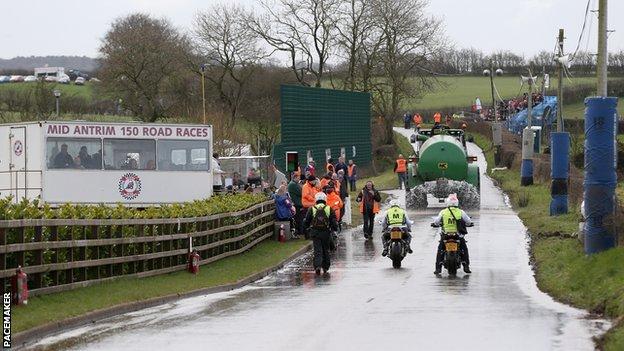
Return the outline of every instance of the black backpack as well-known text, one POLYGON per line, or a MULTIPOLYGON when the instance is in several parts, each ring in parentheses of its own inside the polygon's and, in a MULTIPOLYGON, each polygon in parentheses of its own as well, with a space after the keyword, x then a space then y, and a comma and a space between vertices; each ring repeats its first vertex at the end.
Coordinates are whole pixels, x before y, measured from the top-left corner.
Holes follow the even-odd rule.
POLYGON ((311 223, 311 228, 318 230, 325 230, 329 229, 329 221, 330 223, 329 217, 325 211, 327 205, 324 205, 318 208, 313 206, 313 217, 311 223))
POLYGON ((455 217, 449 206, 447 209, 448 209, 450 213, 452 218, 456 221, 457 230, 459 234, 465 235, 468 234, 466 224, 461 215, 459 219, 455 217))

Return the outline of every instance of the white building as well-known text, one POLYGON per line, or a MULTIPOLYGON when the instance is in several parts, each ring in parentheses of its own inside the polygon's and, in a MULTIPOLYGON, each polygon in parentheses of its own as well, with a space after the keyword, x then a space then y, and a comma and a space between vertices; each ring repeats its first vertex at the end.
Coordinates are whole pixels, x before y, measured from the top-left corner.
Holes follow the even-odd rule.
POLYGON ((53 122, 40 121, 0 125, 0 135, 9 140, 0 146, 0 198, 12 195, 15 202, 25 197, 31 200, 37 198, 53 206, 65 203, 90 204, 120 204, 142 207, 156 204, 185 202, 207 198, 212 195, 212 170, 210 166, 210 156, 212 152, 212 127, 205 125, 183 125, 127 123, 53 122))
POLYGON ((37 77, 53 76, 59 78, 65 75, 64 68, 65 67, 43 67, 39 68, 35 68, 34 71, 34 75, 37 77))

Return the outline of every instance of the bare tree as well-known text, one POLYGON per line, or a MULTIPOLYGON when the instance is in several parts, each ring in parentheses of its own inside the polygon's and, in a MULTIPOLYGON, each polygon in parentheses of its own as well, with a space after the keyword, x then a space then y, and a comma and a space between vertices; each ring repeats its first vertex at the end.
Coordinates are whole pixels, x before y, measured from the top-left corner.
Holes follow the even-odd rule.
POLYGON ((175 29, 166 19, 155 19, 146 14, 136 13, 116 20, 105 36, 100 49, 102 66, 99 74, 104 92, 112 96, 122 98, 124 107, 133 112, 135 116, 144 121, 152 122, 169 114, 171 109, 176 103, 176 99, 172 97, 171 90, 178 80, 189 72, 184 64, 190 50, 187 39, 175 29))
POLYGON ((195 22, 194 31, 202 56, 206 63, 205 77, 215 89, 222 108, 229 112, 230 119, 233 124, 239 114, 240 106, 244 101, 246 88, 250 78, 261 60, 265 58, 266 54, 259 44, 259 37, 245 22, 246 15, 242 8, 232 5, 215 5, 207 10, 197 14, 195 22))
POLYGON ((247 21, 250 28, 264 39, 273 49, 288 54, 291 68, 301 84, 307 85, 305 78, 310 73, 314 78, 315 86, 320 87, 333 44, 335 40, 337 13, 339 6, 339 0, 263 0, 261 4, 266 13, 258 16, 249 15, 247 21))
POLYGON ((357 82, 357 71, 358 61, 363 57, 362 53, 362 49, 368 36, 372 34, 373 27, 372 16, 372 0, 342 0, 340 8, 337 28, 338 38, 338 44, 346 61, 346 73, 343 82, 343 89, 352 91, 356 90, 357 82))
POLYGON ((427 90, 432 88, 434 81, 430 70, 426 68, 429 57, 435 52, 442 49, 444 44, 440 20, 426 16, 425 11, 428 0, 374 0, 374 21, 378 27, 378 33, 380 40, 372 40, 378 47, 376 55, 379 60, 379 67, 380 78, 372 81, 373 103, 373 110, 379 115, 384 117, 385 129, 384 142, 390 144, 393 139, 393 128, 394 122, 400 115, 401 104, 406 98, 415 97, 427 90))

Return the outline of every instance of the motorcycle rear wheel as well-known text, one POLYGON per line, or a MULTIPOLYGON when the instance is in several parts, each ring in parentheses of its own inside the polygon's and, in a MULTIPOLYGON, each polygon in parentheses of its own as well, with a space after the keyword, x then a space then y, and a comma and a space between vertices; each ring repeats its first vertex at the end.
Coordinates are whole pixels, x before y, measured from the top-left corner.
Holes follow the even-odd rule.
POLYGON ((400 259, 396 258, 398 259, 393 259, 393 268, 396 269, 400 269, 401 267, 401 259, 400 259))

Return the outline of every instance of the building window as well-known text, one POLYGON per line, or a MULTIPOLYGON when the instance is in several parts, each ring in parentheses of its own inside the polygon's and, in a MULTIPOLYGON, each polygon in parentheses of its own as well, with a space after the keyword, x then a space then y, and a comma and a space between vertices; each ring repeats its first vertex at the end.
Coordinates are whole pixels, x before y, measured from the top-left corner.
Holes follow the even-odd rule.
POLYGON ((46 141, 46 161, 48 169, 74 169, 78 170, 89 169, 102 169, 102 155, 101 157, 102 146, 101 139, 76 138, 48 137, 46 141))
POLYGON ((111 170, 156 170, 155 160, 156 148, 156 140, 126 139, 104 139, 104 169, 111 170))
POLYGON ((210 168, 210 157, 209 142, 204 140, 158 140, 158 169, 162 171, 208 171, 210 168))

